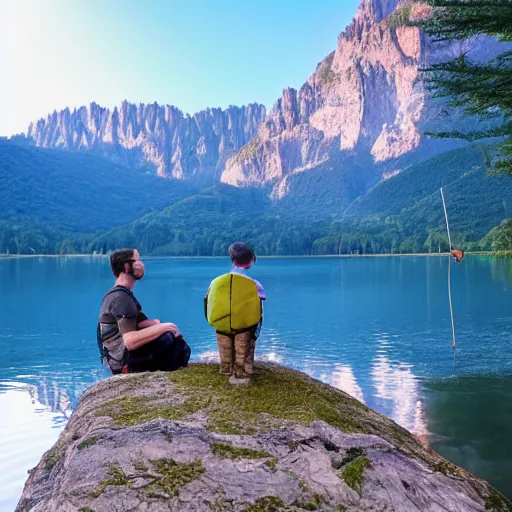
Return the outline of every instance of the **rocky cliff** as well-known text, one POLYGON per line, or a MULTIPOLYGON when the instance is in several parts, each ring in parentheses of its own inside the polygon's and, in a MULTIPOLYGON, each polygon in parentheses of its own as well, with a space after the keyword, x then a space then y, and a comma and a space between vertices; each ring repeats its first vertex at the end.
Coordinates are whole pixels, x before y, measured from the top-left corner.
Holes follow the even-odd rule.
POLYGON ((159 176, 190 180, 212 181, 219 177, 227 159, 235 153, 252 138, 266 114, 264 105, 251 104, 244 107, 230 107, 226 110, 209 109, 191 116, 185 115, 175 107, 152 104, 134 104, 124 101, 119 108, 107 109, 94 103, 72 111, 68 109, 53 113, 29 126, 27 136, 39 147, 91 151, 102 155, 116 162, 135 167, 147 167, 152 173, 155 169, 159 176))
POLYGON ((420 511, 512 511, 512 505, 488 484, 422 447, 411 434, 387 418, 374 412, 350 396, 299 373, 278 366, 258 365, 253 383, 248 387, 233 387, 219 374, 217 365, 194 365, 180 372, 116 376, 98 383, 85 392, 60 438, 31 472, 16 511, 100 512, 116 510, 165 511, 296 511, 313 510, 336 511, 389 510, 409 512, 420 511))
POLYGON ((429 6, 409 0, 362 0, 353 21, 339 37, 336 49, 319 63, 315 71, 299 90, 286 88, 267 117, 264 106, 253 104, 243 108, 210 109, 190 117, 171 106, 123 104, 113 110, 102 108, 95 104, 72 111, 56 112, 28 127, 28 135, 38 146, 92 151, 133 167, 146 167, 159 175, 209 184, 218 181, 240 187, 271 187, 271 197, 291 211, 296 203, 306 205, 311 196, 319 197, 328 191, 327 202, 337 204, 325 214, 341 215, 351 202, 381 180, 394 176, 407 166, 458 146, 461 142, 427 139, 425 131, 446 131, 455 127, 461 131, 471 122, 427 93, 419 69, 466 53, 467 58, 485 61, 503 51, 504 47, 492 38, 478 37, 463 42, 435 43, 411 23, 429 16, 429 6))
MULTIPOLYGON (((400 158, 413 155, 415 162, 449 148, 445 142, 428 143, 422 132, 431 129, 445 130, 456 124, 461 129, 461 117, 438 100, 434 102, 426 92, 419 68, 468 52, 468 58, 485 60, 499 52, 499 44, 491 38, 480 38, 458 43, 435 43, 410 22, 424 18, 429 12, 428 6, 404 0, 362 0, 352 23, 339 37, 337 48, 321 62, 300 90, 285 89, 254 138, 236 155, 229 159, 221 178, 223 182, 239 186, 274 183, 273 198, 280 199, 289 193, 294 178, 298 174, 314 168, 329 169, 345 175, 344 182, 359 180, 364 188, 401 170, 400 158), (366 173, 360 173, 358 165, 366 168, 366 173)), ((306 181, 307 186, 311 191, 311 183, 306 181)))

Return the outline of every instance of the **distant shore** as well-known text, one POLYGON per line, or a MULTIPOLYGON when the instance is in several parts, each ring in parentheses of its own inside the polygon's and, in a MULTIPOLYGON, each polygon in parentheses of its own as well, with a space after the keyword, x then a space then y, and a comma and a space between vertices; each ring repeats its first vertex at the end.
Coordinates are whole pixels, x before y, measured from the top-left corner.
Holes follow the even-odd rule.
MULTIPOLYGON (((259 259, 277 259, 281 258, 296 259, 335 258, 363 258, 396 257, 445 257, 450 254, 446 252, 442 253, 412 253, 392 254, 388 253, 384 254, 337 254, 315 255, 280 255, 258 256, 259 259)), ((99 254, 8 254, 0 253, 0 259, 46 257, 44 258, 81 257, 105 258, 109 255, 99 254)), ((223 259, 227 256, 183 256, 161 255, 147 255, 146 258, 162 258, 185 259, 223 259)), ((504 251, 495 252, 493 251, 475 251, 471 252, 466 252, 465 255, 498 256, 503 257, 504 251)), ((512 257, 512 251, 508 254, 512 257)))

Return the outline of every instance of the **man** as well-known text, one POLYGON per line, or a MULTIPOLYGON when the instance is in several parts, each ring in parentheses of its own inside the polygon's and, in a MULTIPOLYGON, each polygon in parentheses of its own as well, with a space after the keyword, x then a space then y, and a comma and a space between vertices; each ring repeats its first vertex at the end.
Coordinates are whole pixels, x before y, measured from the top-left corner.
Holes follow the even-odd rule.
POLYGON ((98 329, 98 345, 102 356, 108 363, 113 374, 132 372, 164 370, 171 371, 187 365, 190 355, 190 348, 184 340, 177 326, 173 323, 162 323, 157 319, 148 319, 132 292, 136 282, 144 276, 145 268, 137 249, 121 249, 112 253, 110 260, 112 270, 116 278, 115 284, 104 296, 100 311, 98 329))

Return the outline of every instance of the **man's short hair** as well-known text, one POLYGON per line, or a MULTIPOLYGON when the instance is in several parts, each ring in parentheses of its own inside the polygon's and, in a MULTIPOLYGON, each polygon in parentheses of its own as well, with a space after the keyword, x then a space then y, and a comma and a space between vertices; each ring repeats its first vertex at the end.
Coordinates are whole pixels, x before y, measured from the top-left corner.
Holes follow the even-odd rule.
POLYGON ((230 245, 228 251, 232 262, 241 265, 246 265, 256 261, 256 256, 252 248, 247 244, 240 242, 235 242, 230 245))
POLYGON ((120 249, 113 252, 110 257, 110 262, 113 274, 117 277, 125 270, 125 264, 130 262, 133 257, 135 249, 128 249, 120 249))

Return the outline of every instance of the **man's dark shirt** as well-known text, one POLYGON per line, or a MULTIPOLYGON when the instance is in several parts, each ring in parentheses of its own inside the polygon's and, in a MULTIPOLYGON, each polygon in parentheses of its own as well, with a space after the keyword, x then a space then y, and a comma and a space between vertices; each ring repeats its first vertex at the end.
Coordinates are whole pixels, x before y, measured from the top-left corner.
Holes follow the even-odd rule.
POLYGON ((130 290, 123 286, 118 285, 110 289, 105 296, 100 309, 100 315, 99 319, 100 323, 111 324, 117 323, 122 334, 137 330, 137 325, 142 321, 147 320, 147 316, 143 312, 140 304, 130 290))
POLYGON ((108 351, 110 359, 109 363, 113 371, 119 371, 122 367, 123 356, 125 348, 122 335, 136 330, 139 323, 147 319, 147 317, 143 312, 140 304, 132 293, 128 288, 118 285, 110 289, 104 297, 100 310, 99 320, 103 343, 108 351))

